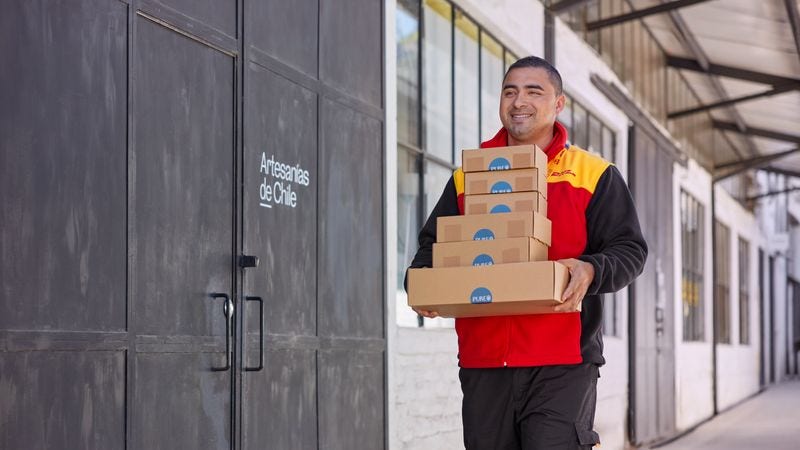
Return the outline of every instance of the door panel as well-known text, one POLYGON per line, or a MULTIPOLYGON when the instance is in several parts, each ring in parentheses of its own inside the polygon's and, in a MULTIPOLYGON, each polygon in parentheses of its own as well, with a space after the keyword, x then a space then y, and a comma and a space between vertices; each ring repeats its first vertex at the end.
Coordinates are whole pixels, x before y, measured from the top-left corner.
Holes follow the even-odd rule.
POLYGON ((125 358, 122 352, 95 351, 89 352, 25 351, 25 352, 0 352, 0 447, 7 449, 125 449, 125 416, 124 412, 125 396, 124 376, 125 358))
MULTIPOLYGON (((316 335, 316 290, 314 284, 317 277, 317 94, 252 63, 246 81, 245 147, 244 240, 245 251, 260 258, 260 266, 247 270, 245 294, 250 295, 264 295, 267 309, 265 329, 268 334, 295 335, 316 335), (283 176, 286 166, 293 172, 290 177, 283 176)), ((248 314, 254 320, 245 328, 252 333, 258 332, 257 314, 248 314)))
POLYGON ((321 0, 319 18, 320 39, 319 64, 320 79, 331 86, 363 102, 376 107, 382 107, 382 21, 382 10, 380 1, 344 0, 333 2, 321 0))
POLYGON ((212 353, 142 353, 137 354, 135 365, 136 394, 134 399, 137 431, 135 448, 172 450, 223 449, 230 448, 230 405, 231 389, 229 372, 217 372, 210 368, 219 364, 219 355, 212 353))
POLYGON ((2 90, 0 113, 0 219, 3 225, 0 229, 0 290, 5 301, 0 302, 0 330, 123 330, 125 326, 125 289, 126 89, 127 15, 125 4, 98 0, 76 3, 68 1, 0 2, 0 53, 7 62, 0 74, 2 90))
POLYGON ((318 13, 319 0, 294 0, 290 2, 284 1, 271 1, 245 2, 246 13, 245 18, 246 42, 248 46, 282 62, 313 78, 318 78, 318 13))
POLYGON ((134 316, 139 334, 191 335, 196 336, 211 335, 224 336, 224 321, 219 320, 220 305, 210 299, 209 294, 216 292, 230 292, 232 286, 231 271, 233 240, 233 62, 230 57, 138 16, 138 42, 136 55, 135 112, 133 161, 131 282, 134 316))
POLYGON ((635 333, 632 337, 636 352, 632 356, 634 375, 632 379, 634 419, 633 426, 633 438, 636 443, 646 443, 671 436, 675 429, 674 390, 675 365, 674 360, 674 332, 673 272, 672 169, 673 162, 668 153, 659 148, 657 142, 641 130, 635 129, 631 143, 632 147, 633 184, 632 188, 643 231, 650 251, 643 273, 633 284, 634 298, 631 304, 631 316, 635 333))
POLYGON ((382 338, 383 334, 383 296, 382 207, 382 125, 379 121, 356 112, 335 102, 323 100, 321 115, 322 119, 320 186, 320 210, 319 291, 318 298, 319 320, 319 335, 326 336, 371 337, 382 338))
MULTIPOLYGON (((315 349, 284 348, 268 349, 265 356, 265 370, 246 373, 244 387, 244 412, 243 429, 244 435, 243 448, 256 450, 279 449, 306 449, 317 448, 317 399, 316 354, 315 349)), ((257 358, 256 354, 249 358, 257 358)))
POLYGON ((134 133, 131 157, 130 286, 136 346, 134 358, 132 419, 134 448, 197 449, 231 448, 231 370, 220 371, 227 364, 225 300, 211 294, 233 295, 234 201, 234 60, 229 56, 138 15, 136 19, 137 44, 134 60, 135 74, 133 92, 134 133))
POLYGON ((383 418, 384 407, 383 382, 384 374, 383 351, 360 351, 344 349, 333 349, 319 352, 319 448, 330 449, 378 449, 384 447, 383 418))
POLYGON ((237 0, 149 0, 156 4, 163 4, 176 11, 205 25, 207 25, 231 37, 236 37, 237 9, 237 0))

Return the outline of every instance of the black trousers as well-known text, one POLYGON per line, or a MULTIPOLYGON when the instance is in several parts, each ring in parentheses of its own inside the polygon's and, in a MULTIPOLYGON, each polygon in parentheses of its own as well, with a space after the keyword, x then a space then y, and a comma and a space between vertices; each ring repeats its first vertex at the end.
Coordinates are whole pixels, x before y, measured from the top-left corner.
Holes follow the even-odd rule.
POLYGON ((464 434, 464 443, 467 450, 493 450, 508 449, 537 450, 560 450, 589 449, 599 442, 599 437, 593 429, 596 400, 596 387, 599 374, 597 365, 589 363, 577 365, 566 365, 523 368, 460 369, 459 376, 464 397, 462 411, 464 434))

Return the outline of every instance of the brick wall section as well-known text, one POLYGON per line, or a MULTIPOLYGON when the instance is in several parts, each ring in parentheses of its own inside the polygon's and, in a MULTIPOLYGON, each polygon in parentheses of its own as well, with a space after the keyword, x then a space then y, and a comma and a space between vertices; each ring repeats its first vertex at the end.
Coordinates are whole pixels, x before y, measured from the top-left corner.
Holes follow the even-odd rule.
POLYGON ((397 333, 395 361, 395 398, 397 435, 400 449, 439 449, 443 450, 463 448, 460 410, 462 398, 458 377, 457 354, 457 339, 454 329, 422 329, 399 327, 397 333))

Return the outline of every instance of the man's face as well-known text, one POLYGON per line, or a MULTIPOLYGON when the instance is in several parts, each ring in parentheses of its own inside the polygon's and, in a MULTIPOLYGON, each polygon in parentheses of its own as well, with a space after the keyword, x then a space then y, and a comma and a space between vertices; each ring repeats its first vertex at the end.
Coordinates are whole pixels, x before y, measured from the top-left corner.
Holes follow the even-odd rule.
POLYGON ((548 133, 552 128, 557 115, 564 107, 565 97, 561 94, 557 94, 546 70, 541 68, 530 68, 526 67, 511 70, 504 81, 500 104, 500 117, 503 125, 516 142, 530 142, 542 133, 548 133))

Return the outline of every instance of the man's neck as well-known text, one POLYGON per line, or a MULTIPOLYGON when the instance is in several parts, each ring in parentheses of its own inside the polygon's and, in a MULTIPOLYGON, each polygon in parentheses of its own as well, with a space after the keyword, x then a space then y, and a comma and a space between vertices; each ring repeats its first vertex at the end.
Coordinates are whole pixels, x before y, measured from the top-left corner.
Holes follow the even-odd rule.
POLYGON ((543 150, 547 148, 552 141, 555 135, 552 127, 546 132, 521 141, 517 141, 510 133, 508 136, 508 142, 509 146, 520 145, 528 145, 532 144, 537 146, 543 150))

